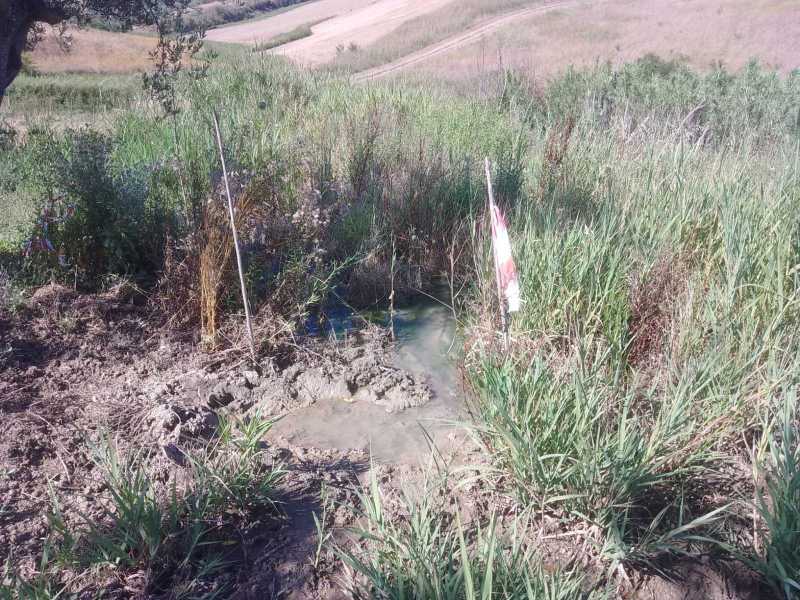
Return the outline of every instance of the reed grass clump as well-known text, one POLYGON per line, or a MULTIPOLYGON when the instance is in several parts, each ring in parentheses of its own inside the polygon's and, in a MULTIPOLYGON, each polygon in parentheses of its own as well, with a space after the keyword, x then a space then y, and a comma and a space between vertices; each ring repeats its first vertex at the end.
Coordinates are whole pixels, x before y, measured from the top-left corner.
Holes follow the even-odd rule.
MULTIPOLYGON (((568 73, 527 104, 528 119, 538 129, 528 170, 534 200, 511 208, 512 236, 524 300, 521 312, 512 316, 510 353, 504 354, 494 338, 496 308, 490 258, 480 232, 474 243, 481 257, 475 268, 481 283, 474 298, 473 329, 467 361, 477 390, 478 436, 490 453, 494 471, 521 505, 574 522, 576 530, 584 530, 600 561, 619 571, 643 564, 657 568, 664 556, 719 550, 734 536, 741 551, 755 542, 742 516, 750 510, 754 484, 746 469, 732 469, 750 454, 750 443, 766 444, 775 433, 770 423, 796 388, 800 294, 798 239, 797 142, 791 95, 797 80, 774 78, 751 65, 735 78, 720 74, 698 77, 681 66, 647 60, 625 67, 600 87, 604 71, 568 73), (562 138, 564 112, 576 120, 568 145, 559 143, 557 177, 553 176, 554 141, 562 138), (736 107, 743 95, 758 99, 758 110, 736 107), (703 136, 686 123, 700 118, 703 136), (701 118, 695 108, 701 102, 710 110, 701 118), (722 493, 719 472, 728 474, 722 493)), ((779 518, 759 517, 779 546, 792 528, 779 518)), ((792 474, 779 477, 783 491, 791 487, 792 474)))
POLYGON ((775 427, 766 434, 767 456, 756 472, 757 484, 761 484, 761 490, 757 495, 756 505, 760 516, 765 543, 746 559, 758 570, 764 573, 771 585, 788 600, 800 598, 800 556, 797 549, 800 545, 800 423, 798 417, 797 392, 795 388, 786 396, 784 408, 776 415, 775 427))
POLYGON ((378 483, 373 470, 369 481, 359 495, 359 527, 353 531, 360 545, 354 547, 340 547, 336 551, 352 572, 348 590, 354 598, 439 598, 444 600, 511 599, 540 600, 564 600, 578 598, 598 600, 607 596, 601 592, 583 590, 584 579, 576 572, 549 572, 543 568, 534 544, 530 542, 528 525, 523 518, 502 519, 494 515, 484 515, 475 522, 465 522, 459 508, 452 506, 445 481, 435 475, 419 490, 384 490, 378 483))

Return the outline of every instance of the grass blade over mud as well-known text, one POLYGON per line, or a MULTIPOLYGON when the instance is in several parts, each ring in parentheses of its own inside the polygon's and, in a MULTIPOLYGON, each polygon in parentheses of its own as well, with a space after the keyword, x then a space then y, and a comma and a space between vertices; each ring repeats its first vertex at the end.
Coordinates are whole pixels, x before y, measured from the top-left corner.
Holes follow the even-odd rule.
MULTIPOLYGON (((279 513, 274 497, 282 476, 281 467, 267 462, 261 440, 271 427, 271 422, 254 417, 246 422, 235 422, 223 417, 215 440, 196 450, 178 451, 191 467, 180 485, 174 477, 168 486, 152 477, 152 463, 161 460, 160 455, 150 456, 137 452, 126 457, 108 440, 95 448, 95 460, 109 495, 109 505, 100 517, 85 515, 81 526, 69 525, 56 502, 52 517, 54 564, 44 560, 42 568, 52 586, 59 569, 80 573, 71 581, 61 581, 65 594, 79 584, 90 587, 96 585, 99 577, 116 573, 118 577, 127 578, 135 574, 141 593, 149 594, 179 590, 187 597, 197 594, 205 598, 229 592, 232 582, 226 573, 237 559, 230 540, 235 540, 237 524, 264 517, 278 519, 279 513)), ((18 582, 18 590, 31 583, 18 582)))

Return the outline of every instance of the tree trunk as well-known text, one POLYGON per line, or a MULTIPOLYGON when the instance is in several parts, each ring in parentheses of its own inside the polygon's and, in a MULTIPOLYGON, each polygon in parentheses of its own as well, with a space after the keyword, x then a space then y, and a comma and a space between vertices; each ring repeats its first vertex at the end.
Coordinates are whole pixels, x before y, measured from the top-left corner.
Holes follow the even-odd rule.
POLYGON ((44 0, 0 0, 0 104, 7 89, 19 72, 22 66, 22 53, 25 48, 29 29, 36 20, 54 24, 62 20, 64 15, 59 2, 44 0))

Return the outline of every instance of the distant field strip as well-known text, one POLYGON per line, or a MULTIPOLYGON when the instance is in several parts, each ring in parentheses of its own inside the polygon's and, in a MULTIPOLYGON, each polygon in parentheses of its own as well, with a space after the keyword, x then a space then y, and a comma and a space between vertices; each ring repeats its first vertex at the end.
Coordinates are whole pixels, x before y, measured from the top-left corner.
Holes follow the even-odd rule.
POLYGON ((311 36, 313 27, 327 19, 312 22, 298 27, 292 30, 274 37, 263 42, 256 42, 253 51, 262 52, 274 48, 311 36))
POLYGON ((351 82, 358 83, 383 77, 392 73, 421 63, 433 57, 476 41, 482 37, 519 19, 559 8, 570 7, 579 3, 575 0, 567 0, 519 10, 490 19, 460 34, 451 37, 443 41, 381 66, 357 73, 351 77, 351 82))
POLYGON ((211 29, 207 33, 208 40, 242 44, 252 44, 262 41, 271 39, 313 22, 318 22, 336 17, 343 17, 360 10, 369 4, 368 0, 315 0, 293 5, 286 10, 282 10, 267 14, 259 18, 211 29))
POLYGON ((340 15, 314 28, 311 36, 281 47, 276 52, 307 66, 319 66, 335 59, 339 52, 336 48, 347 47, 367 47, 402 27, 415 19, 422 18, 450 4, 450 0, 432 0, 422 3, 411 0, 379 0, 349 13, 340 15))

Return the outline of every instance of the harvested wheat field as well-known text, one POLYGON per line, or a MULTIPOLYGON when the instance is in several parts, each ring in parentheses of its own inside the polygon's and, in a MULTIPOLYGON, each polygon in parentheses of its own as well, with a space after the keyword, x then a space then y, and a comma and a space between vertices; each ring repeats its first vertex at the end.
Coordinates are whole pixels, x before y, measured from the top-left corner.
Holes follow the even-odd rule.
POLYGON ((114 33, 95 29, 75 29, 68 32, 68 50, 61 45, 56 34, 49 31, 31 54, 31 61, 35 69, 44 73, 120 73, 143 72, 153 67, 148 53, 155 49, 157 40, 150 36, 114 33))
POLYGON ((320 65, 335 58, 337 52, 346 49, 353 49, 375 43, 383 36, 390 33, 412 19, 418 18, 448 4, 450 0, 432 0, 423 3, 412 0, 380 0, 345 16, 337 17, 312 27, 312 36, 278 47, 275 53, 291 58, 301 64, 311 67, 320 65))
POLYGON ((208 33, 208 40, 256 44, 296 28, 311 24, 310 36, 279 46, 274 52, 288 57, 301 64, 311 67, 320 65, 333 59, 339 50, 372 44, 410 20, 417 18, 448 4, 450 0, 432 0, 428 2, 420 2, 413 0, 381 0, 370 2, 363 1, 358 2, 324 1, 302 6, 272 18, 257 20, 239 25, 215 29, 208 33))
POLYGON ((207 32, 208 39, 212 41, 249 44, 272 38, 307 24, 337 17, 346 18, 350 15, 359 11, 370 4, 373 0, 319 0, 292 8, 279 14, 233 25, 213 29, 207 32))
MULTIPOLYGON (((587 1, 569 3, 520 19, 465 45, 455 39, 449 50, 398 65, 391 73, 418 73, 423 77, 457 80, 509 68, 544 77, 554 75, 571 65, 584 67, 608 61, 617 65, 649 53, 665 58, 680 58, 701 69, 707 69, 718 61, 736 70, 753 58, 786 74, 800 65, 800 3, 784 0, 708 0, 700 2, 688 2, 681 0, 655 0, 644 2, 621 0, 587 1)), ((379 77, 389 69, 377 69, 379 77)))

